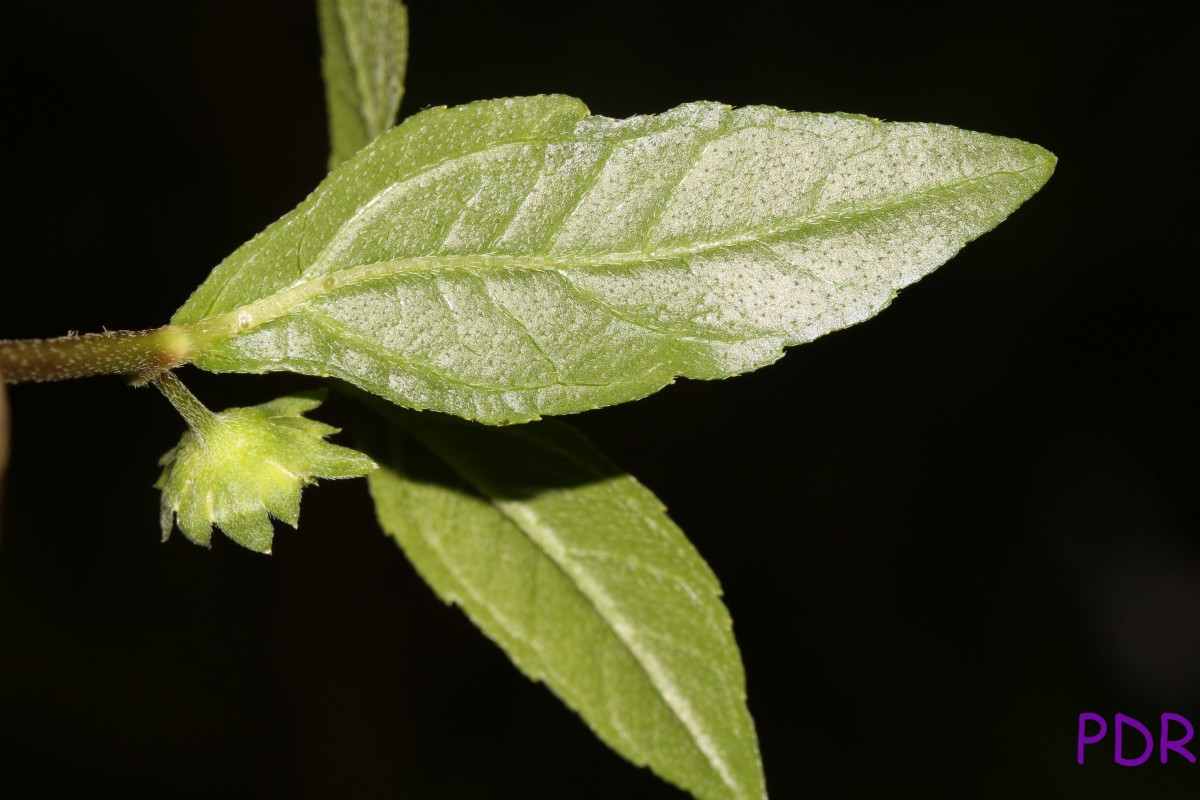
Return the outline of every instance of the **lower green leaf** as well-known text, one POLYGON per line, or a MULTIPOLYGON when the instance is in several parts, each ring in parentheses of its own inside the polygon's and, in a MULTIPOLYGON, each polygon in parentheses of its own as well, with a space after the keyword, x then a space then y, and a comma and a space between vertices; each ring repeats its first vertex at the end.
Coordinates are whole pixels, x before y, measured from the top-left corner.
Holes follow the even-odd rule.
POLYGON ((716 578, 653 494, 598 453, 582 436, 563 424, 545 422, 510 428, 488 428, 447 417, 392 409, 359 425, 360 445, 382 465, 368 479, 380 522, 442 599, 459 606, 532 680, 543 681, 618 753, 705 800, 743 800, 766 797, 754 726, 746 709, 744 672, 716 578))

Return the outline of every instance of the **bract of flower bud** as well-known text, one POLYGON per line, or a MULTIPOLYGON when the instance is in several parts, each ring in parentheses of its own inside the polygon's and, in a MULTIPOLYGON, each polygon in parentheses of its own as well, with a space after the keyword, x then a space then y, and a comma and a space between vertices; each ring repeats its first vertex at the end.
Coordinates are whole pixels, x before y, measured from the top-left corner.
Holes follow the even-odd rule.
POLYGON ((257 552, 270 552, 273 534, 272 516, 294 527, 298 524, 300 499, 303 488, 321 478, 349 478, 363 476, 378 466, 368 457, 354 450, 324 441, 338 429, 301 416, 322 403, 316 394, 301 394, 280 398, 266 404, 195 416, 179 444, 159 460, 164 469, 155 486, 161 490, 161 525, 165 541, 175 524, 194 543, 209 547, 214 524, 237 543, 257 552))

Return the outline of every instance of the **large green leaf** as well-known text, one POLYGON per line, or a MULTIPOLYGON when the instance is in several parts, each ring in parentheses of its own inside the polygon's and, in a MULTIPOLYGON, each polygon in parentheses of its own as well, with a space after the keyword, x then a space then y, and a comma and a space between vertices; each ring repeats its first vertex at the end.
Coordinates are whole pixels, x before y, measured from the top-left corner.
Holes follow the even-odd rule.
POLYGON ((998 224, 1048 179, 1056 161, 1048 151, 1019 141, 929 124, 889 123, 852 115, 793 113, 766 107, 731 108, 713 103, 688 104, 661 115, 619 120, 590 116, 581 102, 553 95, 426 110, 384 135, 330 175, 304 203, 225 260, 175 316, 175 323, 187 323, 194 363, 212 371, 290 371, 336 376, 402 405, 439 410, 490 423, 516 422, 631 400, 655 391, 679 376, 721 379, 778 360, 783 349, 868 318, 888 304, 898 291, 945 261, 967 242, 998 224))
POLYGON ((359 442, 383 466, 369 478, 379 520, 440 597, 459 606, 532 679, 544 682, 617 752, 706 800, 762 798, 765 793, 754 728, 746 709, 744 673, 716 578, 651 493, 604 458, 568 426, 551 422, 508 428, 488 428, 437 415, 396 410, 368 421, 359 442))
POLYGON ((393 125, 403 95, 408 46, 407 10, 396 0, 317 0, 323 48, 323 72, 325 81, 331 144, 331 166, 335 166, 351 156, 393 125))

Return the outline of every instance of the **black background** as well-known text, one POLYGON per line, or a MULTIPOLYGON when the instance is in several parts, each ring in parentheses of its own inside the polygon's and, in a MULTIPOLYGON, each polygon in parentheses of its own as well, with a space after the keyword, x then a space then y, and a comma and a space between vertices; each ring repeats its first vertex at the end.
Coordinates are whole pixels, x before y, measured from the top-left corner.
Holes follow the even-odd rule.
MULTIPOLYGON (((1194 288, 1195 86, 1191 37, 1178 21, 1142 2, 1123 7, 941 3, 780 7, 773 3, 415 3, 407 94, 402 112, 490 97, 564 91, 606 116, 654 113, 695 98, 945 123, 1035 141, 1060 156, 1056 177, 1026 206, 872 321, 795 350, 776 365, 729 382, 682 382, 644 401, 572 418, 603 449, 660 495, 722 579, 749 675, 749 691, 772 797, 1184 797, 1199 784, 1200 765, 1114 767, 1107 744, 1075 765, 1077 714, 1125 712, 1154 726, 1162 711, 1200 720, 1200 553, 1194 483, 1194 288)), ((306 495, 301 531, 281 531, 270 559, 218 540, 211 553, 157 534, 156 458, 176 441, 182 426, 158 395, 99 378, 86 384, 10 387, 15 441, 0 562, 0 796, 35 797, 115 789, 127 797, 681 798, 682 794, 614 756, 542 687, 527 683, 457 610, 440 605, 374 523, 363 482, 328 483, 306 495)), ((24 4, 4 11, 5 227, 0 286, 0 336, 15 338, 161 325, 221 258, 299 201, 323 176, 327 151, 315 14, 306 1, 24 4)), ((210 406, 247 405, 309 382, 289 377, 212 376, 187 369, 183 377, 210 406)))

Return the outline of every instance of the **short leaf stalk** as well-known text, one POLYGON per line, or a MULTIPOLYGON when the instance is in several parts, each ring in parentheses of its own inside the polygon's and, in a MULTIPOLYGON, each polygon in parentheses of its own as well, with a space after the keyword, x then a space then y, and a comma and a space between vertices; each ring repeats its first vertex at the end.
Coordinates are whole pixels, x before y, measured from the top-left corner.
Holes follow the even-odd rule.
POLYGON ((192 431, 200 435, 215 424, 217 416, 201 403, 173 372, 166 370, 150 381, 168 400, 184 419, 192 431))

